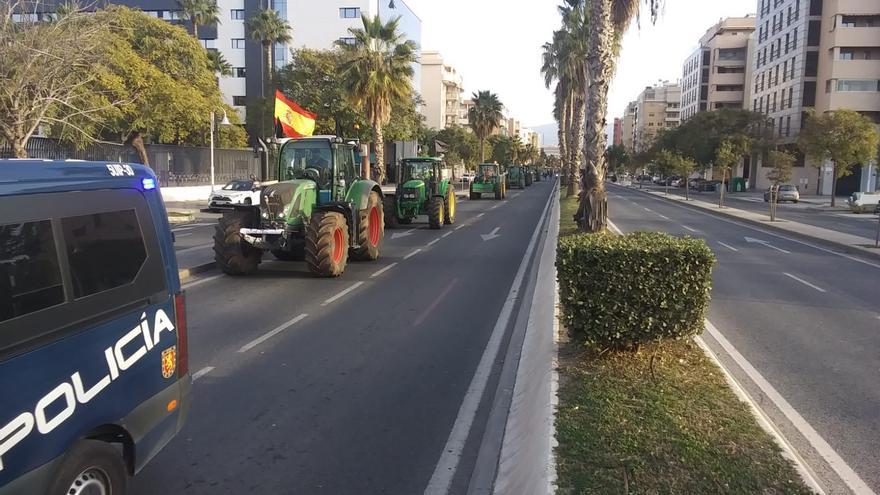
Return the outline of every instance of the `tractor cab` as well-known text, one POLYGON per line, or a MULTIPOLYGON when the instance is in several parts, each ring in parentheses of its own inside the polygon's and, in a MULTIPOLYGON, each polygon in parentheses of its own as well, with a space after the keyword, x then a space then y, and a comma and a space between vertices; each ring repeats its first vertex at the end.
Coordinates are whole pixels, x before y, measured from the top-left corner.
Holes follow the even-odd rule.
POLYGON ((525 173, 524 167, 517 165, 512 166, 508 167, 507 186, 511 188, 517 188, 521 189, 525 187, 525 173))
POLYGON ((316 136, 307 138, 289 140, 282 145, 280 154, 278 176, 281 189, 296 189, 302 187, 316 192, 318 204, 339 201, 345 197, 348 186, 359 177, 354 155, 354 145, 345 142, 340 138, 329 136, 316 136))
POLYGON ((470 199, 480 199, 483 194, 493 194, 496 199, 502 199, 506 197, 506 192, 507 188, 506 181, 506 174, 502 169, 500 165, 492 163, 485 163, 477 166, 476 175, 475 179, 471 182, 469 194, 470 199))

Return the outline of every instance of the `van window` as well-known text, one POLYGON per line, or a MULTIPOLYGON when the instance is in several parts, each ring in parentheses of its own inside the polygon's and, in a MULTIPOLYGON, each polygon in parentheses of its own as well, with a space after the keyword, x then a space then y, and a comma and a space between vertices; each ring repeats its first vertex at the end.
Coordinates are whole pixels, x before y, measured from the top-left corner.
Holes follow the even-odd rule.
POLYGON ((75 298, 80 298, 112 289, 132 282, 140 270, 146 258, 146 251, 141 230, 136 213, 133 209, 61 218, 61 223, 69 261, 75 298))
POLYGON ((50 221, 42 220, 11 224, 0 225, 0 322, 57 305, 65 302, 60 268, 50 221))

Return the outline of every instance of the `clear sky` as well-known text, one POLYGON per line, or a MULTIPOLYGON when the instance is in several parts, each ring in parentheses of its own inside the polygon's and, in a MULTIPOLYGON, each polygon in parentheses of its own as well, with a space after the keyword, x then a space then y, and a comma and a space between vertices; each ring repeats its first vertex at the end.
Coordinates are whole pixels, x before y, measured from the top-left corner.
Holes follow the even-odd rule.
MULTIPOLYGON (((498 93, 509 114, 527 126, 552 123, 552 93, 544 87, 540 69, 541 44, 549 40, 560 22, 556 7, 560 0, 404 0, 422 20, 423 50, 436 50, 462 74, 467 92, 488 89, 498 93)), ((622 115, 625 105, 636 97, 645 86, 660 80, 678 81, 684 59, 694 50, 699 39, 709 27, 723 17, 738 16, 756 12, 758 0, 666 0, 663 13, 654 26, 643 16, 640 29, 634 24, 626 35, 616 76, 612 84, 609 105, 609 122, 622 115)))

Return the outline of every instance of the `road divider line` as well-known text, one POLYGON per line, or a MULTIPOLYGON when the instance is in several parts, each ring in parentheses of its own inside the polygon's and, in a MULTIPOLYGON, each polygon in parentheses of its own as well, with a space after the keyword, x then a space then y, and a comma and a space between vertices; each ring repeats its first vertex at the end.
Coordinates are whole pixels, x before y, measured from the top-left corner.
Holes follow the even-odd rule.
POLYGON ((658 213, 657 215, 661 218, 665 220, 670 220, 670 218, 664 215, 658 213))
POLYGON ((213 366, 208 366, 199 370, 192 375, 192 382, 196 381, 205 375, 209 373, 215 369, 213 366))
POLYGON ((649 212, 653 212, 653 210, 649 208, 645 207, 643 207, 644 210, 649 212))
POLYGON ((238 350, 239 353, 243 353, 248 351, 287 329, 302 320, 306 318, 309 314, 301 314, 284 323, 263 335, 244 345, 238 350))
POLYGON ((465 225, 463 224, 458 226, 454 229, 456 230, 459 230, 465 227, 465 225))
POLYGON ((335 295, 329 298, 322 303, 321 306, 325 306, 332 303, 341 298, 360 287, 365 282, 360 281, 353 284, 347 288, 341 291, 335 295))
POLYGON ((475 218, 479 218, 485 215, 485 213, 479 213, 479 214, 475 216, 475 218))
POLYGON ((209 277, 202 278, 182 285, 182 289, 189 289, 205 283, 222 277, 225 275, 223 274, 214 275, 209 277))
POLYGON ((425 311, 417 318, 413 324, 414 328, 415 327, 419 326, 433 311, 439 304, 448 294, 457 283, 458 279, 454 278, 433 301, 425 311))
POLYGON ((493 206, 488 209, 493 210, 499 207, 500 205, 501 207, 501 204, 497 204, 493 206))
POLYGON ((811 283, 805 280, 790 273, 783 272, 784 275, 803 284, 812 288, 820 292, 825 293, 828 291, 811 283))
POLYGON ((371 275, 370 274, 370 278, 374 278, 379 276, 396 266, 399 263, 395 262, 394 262, 380 269, 371 275))
POLYGON ((202 250, 213 246, 213 243, 209 244, 206 244, 192 247, 183 249, 181 250, 176 250, 175 253, 177 255, 181 254, 198 250, 202 250))
POLYGON ((607 223, 609 228, 615 233, 618 235, 623 235, 623 232, 609 219, 607 219, 607 223))
POLYGON ((431 241, 426 244, 426 247, 430 246, 438 242, 439 242, 440 238, 438 238, 431 241))
POLYGON ((402 258, 405 260, 408 259, 414 256, 420 252, 422 250, 420 249, 416 249, 402 258))
POLYGON ((689 231, 694 233, 698 232, 697 230, 693 228, 686 225, 681 225, 683 228, 689 231))
POLYGON ((480 403, 485 393, 487 384, 500 349, 501 344, 512 315, 515 304, 520 297, 520 291, 526 271, 535 249, 550 208, 553 201, 557 201, 556 196, 557 190, 553 189, 539 218, 502 308, 458 412, 450 434, 442 451, 429 482, 424 492, 425 495, 447 495, 454 477, 480 403))
POLYGON ((733 247, 730 245, 720 241, 718 241, 719 244, 735 252, 738 252, 738 249, 733 247))
POLYGON ((441 238, 444 238, 449 236, 452 235, 453 232, 451 231, 449 232, 447 232, 442 235, 441 238))
POLYGON ((176 233, 175 231, 175 239, 189 236, 193 234, 192 232, 176 233))
POLYGON ((721 333, 710 321, 705 320, 705 329, 719 344, 764 394, 782 413, 828 464, 848 487, 856 494, 871 495, 876 495, 858 475, 827 442, 750 363, 721 333))

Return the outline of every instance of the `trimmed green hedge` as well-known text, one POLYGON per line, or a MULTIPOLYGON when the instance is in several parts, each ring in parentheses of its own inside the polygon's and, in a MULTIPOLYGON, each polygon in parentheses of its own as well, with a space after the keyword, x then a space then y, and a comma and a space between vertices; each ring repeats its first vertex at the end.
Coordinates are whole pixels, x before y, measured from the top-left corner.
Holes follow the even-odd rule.
POLYGON ((715 262, 715 256, 702 239, 680 238, 660 233, 640 232, 628 235, 585 234, 559 238, 557 263, 563 319, 573 339, 587 345, 602 348, 626 349, 663 338, 678 339, 698 334, 702 331, 705 314, 709 304, 711 285, 711 269, 715 262))

